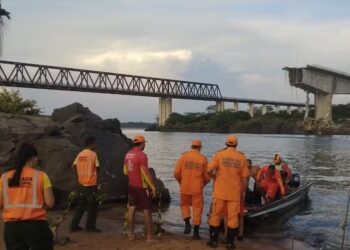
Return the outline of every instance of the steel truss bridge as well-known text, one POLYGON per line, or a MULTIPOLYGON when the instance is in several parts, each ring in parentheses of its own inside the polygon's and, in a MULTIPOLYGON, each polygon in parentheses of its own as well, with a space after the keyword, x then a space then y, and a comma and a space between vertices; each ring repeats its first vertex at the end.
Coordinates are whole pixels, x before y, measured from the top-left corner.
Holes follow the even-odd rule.
POLYGON ((149 77, 123 74, 63 67, 24 63, 0 60, 0 85, 13 87, 49 89, 88 92, 143 96, 160 97, 167 97, 183 99, 206 100, 220 100, 222 97, 218 84, 211 84, 149 77))
POLYGON ((218 85, 205 83, 158 78, 98 71, 63 67, 0 60, 0 85, 12 87, 48 89, 87 92, 103 93, 127 95, 147 96, 154 97, 166 97, 182 99, 187 99, 211 101, 219 101, 273 105, 303 107, 306 105, 304 103, 300 103, 279 101, 239 98, 223 97, 218 85))

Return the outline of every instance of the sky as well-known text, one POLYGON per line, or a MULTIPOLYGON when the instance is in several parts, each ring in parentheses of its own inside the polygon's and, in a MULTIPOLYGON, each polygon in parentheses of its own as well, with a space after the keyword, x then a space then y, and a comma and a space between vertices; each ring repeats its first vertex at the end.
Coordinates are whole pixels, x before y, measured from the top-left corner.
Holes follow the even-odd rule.
MULTIPOLYGON (((11 12, 11 20, 6 22, 3 32, 3 44, 2 59, 6 60, 107 71, 192 81, 200 81, 219 84, 222 96, 300 102, 306 102, 305 92, 290 88, 286 74, 282 69, 285 66, 301 67, 307 64, 318 64, 350 73, 350 17, 348 13, 350 1, 344 0, 292 0, 156 0, 141 1, 129 0, 62 0, 58 1, 36 0, 2 0, 3 7, 11 12)), ((140 121, 153 122, 158 112, 158 99, 153 97, 143 97, 30 89, 25 89, 20 91, 25 98, 35 99, 46 114, 50 114, 55 109, 78 101, 103 118, 117 118, 121 121, 140 121)), ((204 112, 206 107, 215 103, 211 102, 183 100, 173 100, 173 112, 204 112)), ((334 103, 350 103, 350 96, 341 95, 334 97, 334 103)), ((232 108, 232 103, 225 103, 225 108, 232 108)))

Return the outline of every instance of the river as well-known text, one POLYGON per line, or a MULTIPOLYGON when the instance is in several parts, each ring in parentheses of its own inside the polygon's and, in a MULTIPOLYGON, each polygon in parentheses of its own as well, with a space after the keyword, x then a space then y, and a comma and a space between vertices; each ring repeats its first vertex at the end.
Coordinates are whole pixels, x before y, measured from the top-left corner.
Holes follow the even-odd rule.
MULTIPOLYGON (((339 228, 340 223, 344 220, 350 187, 350 136, 317 136, 237 134, 239 142, 238 148, 246 154, 247 158, 252 159, 254 165, 262 165, 271 162, 274 154, 279 152, 292 168, 294 172, 300 173, 302 181, 313 182, 306 208, 288 220, 284 225, 277 228, 279 234, 283 234, 287 237, 304 241, 317 249, 327 245, 326 249, 334 249, 340 245, 342 232, 339 228)), ((180 154, 190 148, 191 140, 195 138, 201 139, 203 144, 202 152, 210 159, 217 150, 223 148, 225 139, 227 135, 210 133, 182 133, 146 132, 139 130, 123 130, 128 137, 132 137, 138 133, 144 134, 147 142, 145 151, 149 158, 149 166, 154 168, 157 174, 169 189, 172 197, 171 205, 164 213, 165 220, 177 223, 182 223, 180 212, 178 205, 179 199, 178 185, 173 176, 173 172, 176 161, 180 154)), ((211 188, 211 184, 205 188, 205 211, 203 215, 203 224, 206 224, 206 215, 209 207, 211 188)), ((349 226, 346 231, 346 247, 350 250, 350 231, 349 226)), ((257 230, 253 234, 266 233, 266 228, 257 230)), ((276 228, 270 230, 276 234, 276 228)))

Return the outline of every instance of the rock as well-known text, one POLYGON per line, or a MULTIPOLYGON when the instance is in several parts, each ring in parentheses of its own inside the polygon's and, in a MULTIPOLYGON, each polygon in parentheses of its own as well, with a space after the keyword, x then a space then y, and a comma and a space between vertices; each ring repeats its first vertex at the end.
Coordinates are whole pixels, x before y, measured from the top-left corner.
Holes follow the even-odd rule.
POLYGON ((80 115, 84 121, 91 120, 97 120, 102 121, 102 119, 97 115, 91 112, 90 110, 79 103, 74 103, 69 105, 62 108, 56 109, 53 111, 52 118, 53 121, 63 124, 63 123, 77 115, 80 115))
MULTIPOLYGON (((106 195, 108 200, 118 199, 127 197, 127 178, 123 173, 123 166, 124 156, 131 147, 132 141, 123 134, 120 128, 120 123, 118 119, 110 119, 104 120, 77 102, 59 109, 55 109, 52 115, 52 119, 46 116, 29 116, 15 115, 0 113, 0 174, 13 166, 14 157, 16 150, 22 142, 28 142, 33 144, 37 147, 39 154, 39 167, 43 169, 48 174, 53 185, 57 206, 64 206, 69 192, 74 190, 77 186, 77 181, 74 173, 71 167, 78 152, 83 149, 84 141, 87 136, 92 136, 96 137, 98 147, 97 152, 101 167, 99 178, 99 182, 101 185, 101 191, 106 195)), ((164 191, 163 200, 170 200, 169 192, 158 178, 156 182, 159 189, 164 191)))
POLYGON ((165 187, 164 183, 158 178, 157 177, 155 172, 153 168, 149 168, 150 173, 153 178, 154 181, 156 186, 157 191, 160 195, 162 202, 169 203, 171 199, 169 190, 165 187))
POLYGON ((80 149, 77 145, 74 145, 71 141, 66 138, 46 137, 37 140, 34 144, 38 151, 39 155, 39 164, 40 168, 44 170, 48 175, 52 183, 54 190, 57 205, 63 205, 70 191, 74 190, 77 186, 76 178, 73 170, 72 169, 72 164, 76 156, 80 149))
POLYGON ((97 138, 97 152, 101 167, 99 178, 99 182, 101 183, 101 189, 103 193, 107 194, 109 199, 114 199, 124 197, 126 197, 128 192, 127 187, 128 182, 127 178, 123 173, 124 160, 125 154, 129 151, 130 147, 119 134, 113 134, 106 132, 102 131, 97 131, 93 132, 91 131, 86 134, 88 136, 93 136, 97 138))
POLYGON ((13 142, 7 141, 0 141, 0 167, 5 167, 6 163, 10 161, 11 155, 11 153, 15 150, 15 146, 16 146, 13 142))

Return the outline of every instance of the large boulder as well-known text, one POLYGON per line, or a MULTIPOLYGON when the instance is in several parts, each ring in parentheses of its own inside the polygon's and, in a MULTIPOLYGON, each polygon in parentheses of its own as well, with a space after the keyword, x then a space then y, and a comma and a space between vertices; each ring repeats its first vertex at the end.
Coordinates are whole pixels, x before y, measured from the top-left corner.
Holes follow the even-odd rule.
POLYGON ((39 164, 40 168, 44 170, 48 175, 52 183, 54 190, 56 200, 58 205, 65 205, 63 204, 67 197, 68 193, 76 188, 77 184, 76 178, 73 170, 72 169, 72 163, 75 157, 81 148, 72 143, 69 139, 62 137, 45 137, 38 140, 34 144, 38 151, 39 155, 39 164))
POLYGON ((68 120, 75 116, 81 116, 84 121, 92 120, 97 121, 97 120, 102 121, 102 119, 97 115, 91 112, 90 110, 79 103, 73 103, 62 108, 56 109, 53 111, 52 116, 52 120, 61 124, 62 124, 68 120))
MULTIPOLYGON (((51 117, 43 116, 29 116, 15 115, 0 113, 0 174, 13 166, 14 156, 19 146, 22 142, 28 142, 33 144, 37 147, 39 154, 39 168, 43 169, 49 176, 53 185, 57 205, 60 206, 64 205, 70 191, 75 190, 77 186, 77 181, 72 166, 74 160, 79 151, 83 149, 84 139, 88 136, 93 136, 97 138, 97 152, 101 167, 99 178, 101 190, 110 200, 124 198, 127 196, 127 178, 123 174, 123 163, 125 154, 131 147, 132 141, 123 134, 120 128, 120 123, 118 119, 110 119, 104 120, 79 103, 75 103, 59 109, 55 109, 51 117)), ((170 197, 169 193, 162 183, 157 180, 157 184, 163 193, 162 198, 168 201, 170 197)))

